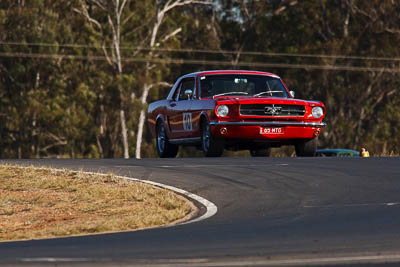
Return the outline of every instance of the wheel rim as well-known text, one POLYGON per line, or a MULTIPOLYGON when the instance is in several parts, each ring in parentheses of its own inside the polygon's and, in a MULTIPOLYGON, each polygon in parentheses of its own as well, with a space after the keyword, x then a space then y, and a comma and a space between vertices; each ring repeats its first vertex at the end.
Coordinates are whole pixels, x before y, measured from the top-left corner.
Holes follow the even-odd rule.
POLYGON ((203 129, 203 135, 202 133, 203 141, 202 139, 203 150, 207 152, 209 150, 210 140, 210 131, 209 126, 210 125, 206 124, 203 129))
POLYGON ((165 147, 165 142, 166 136, 164 126, 161 124, 159 128, 157 139, 157 144, 158 150, 162 153, 164 151, 165 147))

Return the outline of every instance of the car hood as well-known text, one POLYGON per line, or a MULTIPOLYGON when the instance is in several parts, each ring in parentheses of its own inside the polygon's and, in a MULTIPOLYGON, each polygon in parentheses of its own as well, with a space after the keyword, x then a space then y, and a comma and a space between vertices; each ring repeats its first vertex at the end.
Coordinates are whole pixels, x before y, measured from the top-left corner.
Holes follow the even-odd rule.
POLYGON ((298 105, 321 105, 323 104, 319 101, 309 101, 298 99, 289 98, 269 97, 247 97, 239 96, 241 97, 236 96, 232 97, 231 96, 227 97, 218 97, 214 99, 218 104, 242 104, 240 105, 247 104, 275 104, 298 105))

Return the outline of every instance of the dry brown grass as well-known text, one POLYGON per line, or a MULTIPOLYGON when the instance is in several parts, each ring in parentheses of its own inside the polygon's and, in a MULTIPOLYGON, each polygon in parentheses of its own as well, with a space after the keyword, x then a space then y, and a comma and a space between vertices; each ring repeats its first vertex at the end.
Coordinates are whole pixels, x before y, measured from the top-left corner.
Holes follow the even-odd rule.
POLYGON ((0 241, 10 240, 33 239, 57 237, 118 231, 135 230, 171 224, 183 218, 193 211, 193 205, 186 199, 170 191, 141 183, 129 181, 109 175, 97 175, 65 170, 56 170, 41 168, 0 165, 0 241))

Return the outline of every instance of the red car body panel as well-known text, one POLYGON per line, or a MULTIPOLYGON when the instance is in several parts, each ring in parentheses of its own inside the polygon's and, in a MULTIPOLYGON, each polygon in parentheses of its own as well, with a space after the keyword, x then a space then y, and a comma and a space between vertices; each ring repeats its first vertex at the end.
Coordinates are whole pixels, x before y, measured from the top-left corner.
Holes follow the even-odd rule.
POLYGON ((322 129, 326 124, 322 122, 325 115, 325 107, 322 102, 301 100, 293 97, 284 83, 277 75, 269 73, 256 71, 247 71, 228 70, 224 71, 206 71, 193 73, 182 76, 177 80, 167 98, 150 104, 148 110, 148 124, 152 135, 156 138, 156 127, 158 120, 163 123, 169 140, 178 144, 199 144, 201 135, 201 119, 206 120, 210 125, 212 135, 234 141, 235 147, 242 142, 246 143, 254 141, 270 142, 274 146, 288 144, 300 139, 312 139, 317 137, 322 129), (287 92, 288 97, 240 96, 227 96, 201 97, 200 90, 200 81, 204 76, 215 75, 225 75, 232 74, 256 75, 272 77, 281 81, 287 92), (275 105, 282 107, 304 107, 304 115, 293 115, 289 114, 269 115, 264 114, 252 115, 240 114, 243 107, 250 106, 258 107, 263 105, 275 107, 275 105), (179 88, 186 81, 191 84, 193 78, 195 86, 192 99, 178 99, 178 94, 182 93, 179 88), (216 114, 216 108, 220 105, 227 105, 230 113, 225 117, 221 117, 216 114), (323 116, 315 119, 312 114, 312 108, 318 106, 323 109, 323 116), (268 128, 263 133, 263 128, 268 128))

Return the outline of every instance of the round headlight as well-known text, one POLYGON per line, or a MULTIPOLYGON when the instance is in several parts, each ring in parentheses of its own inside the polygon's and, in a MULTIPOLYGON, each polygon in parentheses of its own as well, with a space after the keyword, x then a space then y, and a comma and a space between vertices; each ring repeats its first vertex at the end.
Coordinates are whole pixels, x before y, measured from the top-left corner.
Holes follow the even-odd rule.
POLYGON ((313 117, 318 118, 319 118, 323 116, 323 109, 320 107, 313 107, 312 109, 312 113, 313 117))
POLYGON ((229 109, 227 105, 220 105, 219 107, 218 105, 217 111, 217 115, 221 117, 226 117, 228 114, 229 113, 229 109))

